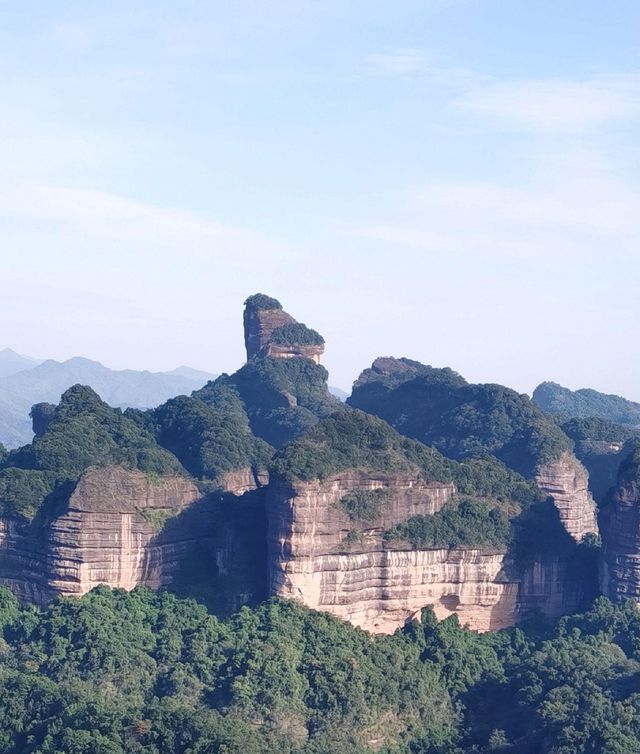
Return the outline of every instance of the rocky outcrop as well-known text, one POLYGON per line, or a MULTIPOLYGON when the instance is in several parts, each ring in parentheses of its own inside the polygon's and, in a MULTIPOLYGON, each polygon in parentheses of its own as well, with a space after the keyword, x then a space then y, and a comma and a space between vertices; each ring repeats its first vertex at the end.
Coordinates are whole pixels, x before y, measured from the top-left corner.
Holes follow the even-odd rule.
POLYGON ((261 294, 257 294, 246 300, 243 318, 245 343, 248 361, 257 357, 288 358, 309 358, 318 365, 324 349, 324 342, 320 336, 299 323, 289 314, 283 310, 279 301, 261 294), (298 334, 311 335, 311 339, 304 337, 300 339, 276 338, 287 326, 297 326, 298 334))
POLYGON ((52 521, 49 531, 47 558, 50 564, 49 588, 58 595, 82 595, 100 583, 129 590, 140 584, 156 588, 168 582, 189 543, 199 533, 186 531, 182 526, 169 523, 201 496, 194 484, 180 476, 153 477, 144 473, 113 466, 88 471, 80 478, 65 507, 64 512, 52 521))
POLYGON ((630 599, 640 602, 640 485, 634 480, 624 480, 615 490, 600 513, 600 523, 602 539, 601 574, 601 587, 603 594, 613 600, 630 599))
POLYGON ((244 332, 247 361, 259 355, 268 344, 273 331, 286 324, 293 324, 297 320, 280 308, 258 308, 247 304, 244 313, 244 332))
POLYGON ((561 522, 567 531, 576 541, 580 541, 585 534, 592 533, 597 533, 596 510, 595 503, 588 488, 588 473, 582 464, 570 453, 564 452, 558 459, 538 467, 536 475, 536 481, 541 490, 551 498, 558 511, 561 522))
POLYGON ((218 482, 222 490, 236 496, 241 496, 248 492, 261 488, 268 484, 268 472, 264 469, 260 469, 249 467, 233 470, 225 473, 219 478, 218 482))
POLYGON ((518 598, 517 615, 518 620, 542 614, 551 619, 579 611, 584 605, 596 596, 595 589, 597 582, 594 569, 593 577, 582 569, 576 569, 567 557, 543 557, 524 570, 520 576, 520 585, 518 598))
POLYGON ((56 595, 80 596, 99 584, 128 589, 141 585, 155 588, 169 583, 177 572, 196 554, 205 565, 199 568, 209 581, 219 576, 225 579, 231 574, 238 592, 231 599, 235 606, 264 593, 264 554, 258 557, 260 568, 256 573, 255 552, 265 548, 264 505, 243 495, 244 488, 253 488, 260 481, 250 470, 227 480, 232 494, 215 494, 203 499, 192 482, 178 475, 158 476, 113 466, 87 470, 69 496, 56 510, 39 516, 31 522, 11 515, 0 519, 0 584, 9 587, 21 600, 44 604, 56 595))
POLYGON ((384 539, 383 532, 415 515, 430 515, 441 509, 455 492, 453 483, 425 482, 412 474, 387 474, 350 470, 323 481, 297 482, 272 481, 267 498, 269 571, 270 591, 282 597, 296 599, 313 608, 326 611, 374 633, 391 633, 430 604, 440 618, 455 613, 465 623, 478 630, 501 628, 514 623, 519 583, 504 576, 504 552, 470 549, 407 549, 384 539), (367 522, 353 520, 340 503, 350 492, 384 489, 389 495, 375 520, 367 522))

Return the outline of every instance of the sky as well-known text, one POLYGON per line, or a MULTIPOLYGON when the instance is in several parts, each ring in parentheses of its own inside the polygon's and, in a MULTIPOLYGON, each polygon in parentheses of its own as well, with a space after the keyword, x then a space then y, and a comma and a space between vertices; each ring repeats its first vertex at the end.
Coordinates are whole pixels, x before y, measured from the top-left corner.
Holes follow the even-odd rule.
POLYGON ((115 368, 165 370, 183 364, 215 372, 236 370, 244 361, 241 306, 256 291, 278 297, 292 315, 324 334, 330 383, 345 388, 379 355, 407 356, 435 366, 451 366, 472 382, 500 382, 527 393, 545 379, 573 388, 590 387, 640 400, 640 3, 636 0, 341 0, 286 0, 217 2, 0 0, 0 345, 40 358, 83 355, 115 368))

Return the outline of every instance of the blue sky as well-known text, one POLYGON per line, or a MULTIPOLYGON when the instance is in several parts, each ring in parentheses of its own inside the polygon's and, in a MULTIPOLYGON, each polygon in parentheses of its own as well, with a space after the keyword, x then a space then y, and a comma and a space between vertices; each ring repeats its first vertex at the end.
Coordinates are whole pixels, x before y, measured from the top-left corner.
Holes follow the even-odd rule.
POLYGON ((165 369, 183 363, 216 371, 232 371, 242 363, 241 307, 246 296, 259 290, 278 297, 293 315, 325 334, 331 383, 346 387, 378 355, 405 355, 437 366, 450 365, 472 381, 496 381, 527 392, 545 378, 575 387, 590 386, 640 399, 639 289, 640 285, 640 6, 637 1, 479 0, 248 2, 0 2, 0 345, 42 357, 88 356, 114 367, 165 369))

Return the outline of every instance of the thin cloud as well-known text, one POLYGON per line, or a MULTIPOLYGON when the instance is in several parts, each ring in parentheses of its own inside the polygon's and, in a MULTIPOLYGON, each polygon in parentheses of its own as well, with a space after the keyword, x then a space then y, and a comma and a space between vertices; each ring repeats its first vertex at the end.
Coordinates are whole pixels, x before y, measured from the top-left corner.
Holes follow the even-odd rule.
POLYGON ((429 62, 429 58, 423 50, 415 48, 399 48, 387 53, 372 54, 365 57, 365 64, 369 73, 376 75, 389 76, 401 76, 418 72, 424 70, 427 66, 429 62))
POLYGON ((359 228, 354 231, 359 236, 437 253, 453 254, 467 259, 481 256, 528 260, 535 262, 569 260, 579 263, 602 258, 603 254, 621 259, 635 258, 640 240, 640 192, 636 187, 617 177, 592 170, 588 163, 582 166, 569 162, 528 188, 518 188, 492 183, 459 182, 434 184, 417 188, 407 193, 405 212, 411 218, 402 222, 387 222, 359 228))
POLYGON ((280 258, 288 253, 284 246, 278 245, 250 230, 218 222, 193 212, 182 209, 158 206, 115 194, 100 191, 51 186, 24 186, 16 190, 0 191, 3 212, 7 216, 20 217, 46 224, 59 235, 63 235, 71 240, 92 238, 107 244, 134 244, 141 248, 153 247, 175 249, 176 253, 203 256, 240 255, 244 258, 258 259, 267 254, 280 258))
POLYGON ((453 101, 453 109, 471 113, 502 121, 512 128, 548 132, 569 132, 593 129, 606 124, 640 117, 640 73, 604 75, 582 80, 546 79, 500 82, 472 90, 453 101))

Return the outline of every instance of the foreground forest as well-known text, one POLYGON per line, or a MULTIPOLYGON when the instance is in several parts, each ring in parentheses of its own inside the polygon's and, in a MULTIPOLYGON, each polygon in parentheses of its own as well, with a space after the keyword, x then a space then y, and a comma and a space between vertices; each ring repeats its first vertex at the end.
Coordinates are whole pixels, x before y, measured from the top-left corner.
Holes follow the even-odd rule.
POLYGON ((472 752, 518 752, 524 754, 635 754, 640 736, 640 613, 630 602, 616 607, 602 597, 584 614, 564 618, 555 624, 534 624, 495 633, 478 634, 460 627, 455 616, 439 623, 425 609, 421 623, 413 622, 392 636, 374 637, 329 616, 275 599, 221 622, 195 601, 139 588, 130 593, 100 587, 79 600, 61 599, 40 613, 29 607, 21 608, 8 590, 0 591, 0 751, 10 754, 281 754, 363 754, 367 752, 441 754, 472 752))

